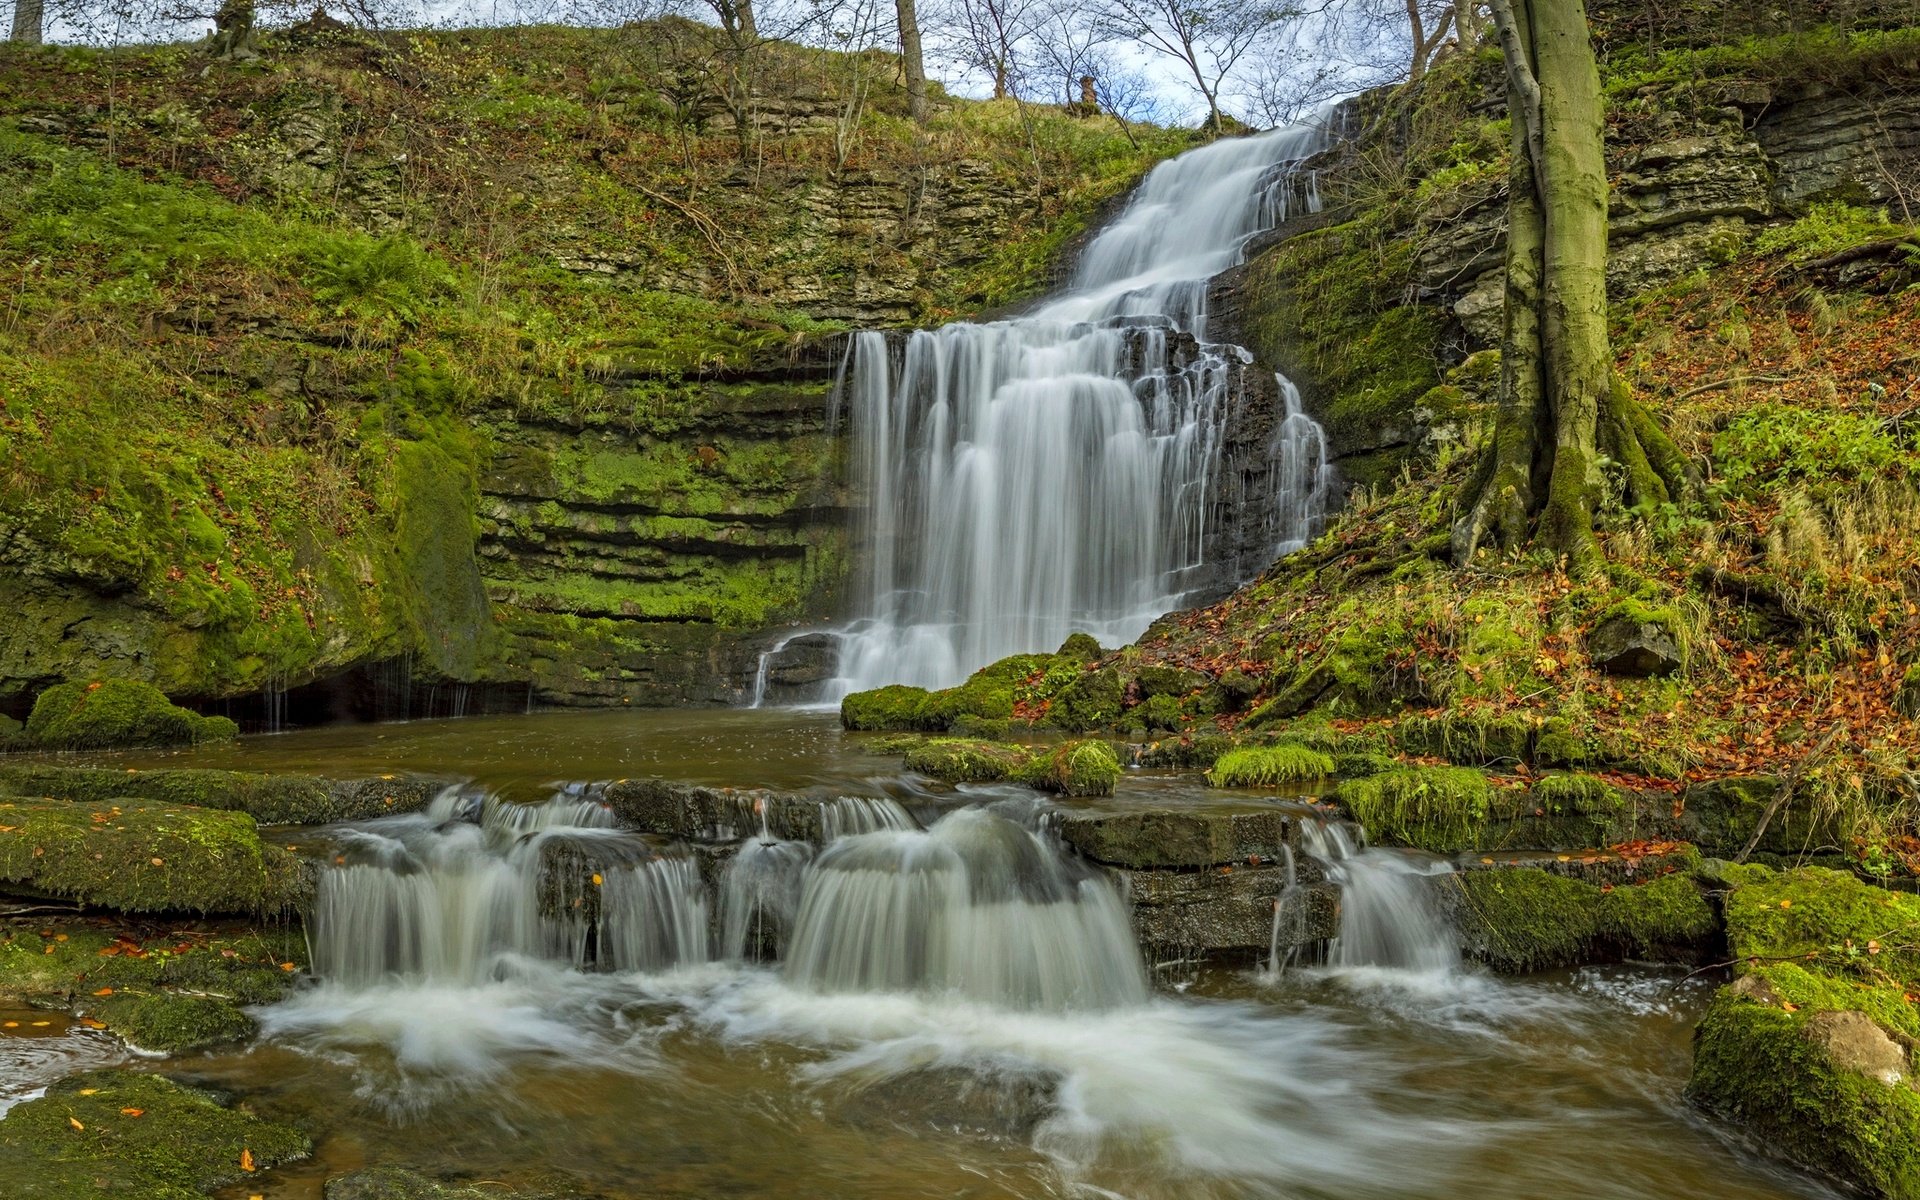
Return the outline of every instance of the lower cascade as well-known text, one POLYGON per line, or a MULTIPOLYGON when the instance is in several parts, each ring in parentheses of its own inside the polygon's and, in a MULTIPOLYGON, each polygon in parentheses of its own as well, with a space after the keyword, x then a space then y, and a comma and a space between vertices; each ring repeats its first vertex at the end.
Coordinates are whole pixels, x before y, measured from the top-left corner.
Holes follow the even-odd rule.
POLYGON ((893 830, 842 838, 829 846, 808 871, 785 969, 798 986, 840 992, 925 989, 1013 1007, 1086 1010, 1144 1002, 1148 993, 1146 974, 1120 897, 1110 883, 1067 861, 1036 832, 991 810, 971 808, 950 813, 925 832, 893 830))
MULTIPOLYGON (((1379 968, 1438 975, 1457 971, 1462 967, 1457 934, 1442 905, 1437 883, 1453 871, 1449 864, 1407 852, 1366 847, 1364 831, 1348 822, 1310 818, 1300 824, 1302 852, 1323 867, 1328 881, 1339 889, 1340 914, 1337 934, 1324 946, 1324 964, 1333 970, 1379 968)), ((1278 973, 1299 941, 1287 935, 1301 919, 1300 898, 1292 883, 1274 905, 1274 929, 1268 961, 1268 973, 1278 973)))

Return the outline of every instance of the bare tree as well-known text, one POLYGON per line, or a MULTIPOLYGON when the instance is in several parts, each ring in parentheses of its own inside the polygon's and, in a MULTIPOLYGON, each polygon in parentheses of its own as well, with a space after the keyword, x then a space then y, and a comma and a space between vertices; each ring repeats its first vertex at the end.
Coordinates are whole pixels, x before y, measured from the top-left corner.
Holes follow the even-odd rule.
POLYGON ((947 14, 948 40, 953 44, 963 68, 979 71, 992 83, 994 99, 1004 99, 1015 92, 1035 28, 1047 9, 1042 0, 955 0, 947 14))
POLYGON ((1408 72, 1408 82, 1418 82, 1424 75, 1430 61, 1443 42, 1454 19, 1454 9, 1452 5, 1445 6, 1436 17, 1423 5, 1422 0, 1404 0, 1411 45, 1410 65, 1408 72))
POLYGON ((1058 89, 1057 95, 1065 103, 1084 103, 1080 81, 1090 77, 1095 80, 1096 98, 1101 74, 1114 65, 1104 51, 1114 38, 1111 31, 1098 21, 1089 5, 1068 0, 1044 7, 1032 29, 1032 54, 1037 66, 1058 89))
POLYGON ((1132 39, 1147 49, 1176 60, 1185 69, 1208 109, 1207 123, 1217 134, 1225 129, 1220 102, 1223 87, 1257 45, 1287 23, 1299 18, 1306 10, 1289 0, 1103 0, 1100 22, 1116 36, 1132 39))

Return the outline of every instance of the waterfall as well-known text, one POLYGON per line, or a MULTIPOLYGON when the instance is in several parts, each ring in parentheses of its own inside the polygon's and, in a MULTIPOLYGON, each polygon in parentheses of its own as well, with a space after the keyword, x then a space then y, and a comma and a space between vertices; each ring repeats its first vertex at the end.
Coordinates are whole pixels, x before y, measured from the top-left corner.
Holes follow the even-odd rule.
MULTIPOLYGON (((1072 283, 1026 317, 982 324, 962 323, 914 333, 898 348, 877 331, 855 337, 836 397, 853 424, 856 478, 866 495, 864 611, 844 635, 833 695, 890 682, 945 687, 1008 653, 1051 650, 1074 631, 1090 632, 1106 645, 1132 641, 1156 617, 1221 578, 1210 523, 1229 492, 1220 479, 1229 423, 1248 403, 1250 353, 1208 339, 1207 289, 1211 278, 1239 261, 1248 240, 1283 220, 1296 206, 1318 207, 1311 177, 1290 167, 1324 145, 1318 130, 1303 127, 1214 143, 1159 165, 1136 192, 1127 210, 1087 245, 1072 283)), ((1278 553, 1304 543, 1323 513, 1329 484, 1323 437, 1283 378, 1261 512, 1238 517, 1261 522, 1259 543, 1278 553)))
POLYGON ((334 860, 320 873, 314 906, 313 959, 316 974, 347 986, 368 987, 396 979, 471 984, 487 982, 512 959, 544 960, 569 969, 648 970, 708 959, 707 897, 691 859, 665 856, 637 836, 612 828, 612 815, 589 791, 564 791, 543 804, 520 804, 463 789, 448 789, 423 813, 341 826, 334 860))
POLYGON ((928 991, 1015 1008, 1093 1010, 1145 1002, 1148 983, 1123 901, 1109 881, 1078 868, 1039 832, 984 808, 951 812, 926 831, 891 829, 836 839, 808 867, 785 970, 795 986, 820 992, 928 991))
MULTIPOLYGON (((1443 909, 1434 880, 1451 872, 1450 865, 1407 853, 1365 847, 1358 826, 1336 821, 1308 821, 1301 823, 1303 850, 1322 865, 1329 881, 1340 887, 1339 932, 1326 949, 1326 965, 1334 969, 1391 968, 1430 974, 1449 973, 1460 966, 1456 934, 1443 909)), ((1277 953, 1268 968, 1278 970, 1277 950, 1282 934, 1281 922, 1291 905, 1276 904, 1274 941, 1277 953)))

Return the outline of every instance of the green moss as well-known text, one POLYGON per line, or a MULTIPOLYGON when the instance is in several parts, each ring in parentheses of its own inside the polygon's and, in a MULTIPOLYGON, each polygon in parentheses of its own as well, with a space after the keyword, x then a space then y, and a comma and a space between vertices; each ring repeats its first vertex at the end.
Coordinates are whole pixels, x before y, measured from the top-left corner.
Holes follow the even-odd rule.
POLYGON ((1056 652, 1057 657, 1083 663, 1091 663, 1105 656, 1105 652, 1093 636, 1081 631, 1068 636, 1056 652))
POLYGON ((1440 757, 1463 765, 1486 766, 1498 763, 1518 764, 1529 760, 1534 726, 1531 720, 1519 714, 1493 713, 1478 709, 1451 709, 1432 714, 1406 717, 1394 724, 1392 737, 1401 750, 1409 755, 1440 757))
POLYGON ((297 928, 279 926, 229 931, 190 930, 183 936, 171 930, 113 928, 77 918, 45 920, 21 924, 0 933, 0 995, 36 1003, 69 1004, 76 998, 93 1005, 101 989, 145 995, 176 992, 218 999, 236 1005, 268 1004, 281 998, 307 960, 305 937, 297 928))
POLYGON ((1894 986, 1842 994, 1790 963, 1765 969, 1720 991, 1699 1023, 1688 1095, 1697 1103, 1756 1132, 1773 1148, 1799 1163, 1888 1197, 1920 1197, 1920 1094, 1905 1080, 1891 1084, 1836 1062, 1815 1033, 1822 1014, 1839 1011, 1868 1012, 1910 1007, 1894 986))
POLYGON ((1121 722, 1125 696, 1125 684, 1119 671, 1112 666, 1079 673, 1070 683, 1053 695, 1048 713, 1049 720, 1060 728, 1072 732, 1084 732, 1115 727, 1121 722))
POLYGON ((1111 796, 1123 770, 1111 746, 1102 741, 1090 739, 1066 743, 1050 751, 1037 754, 1019 773, 1018 780, 1034 788, 1071 797, 1111 796))
POLYGON ((54 1084, 42 1098, 20 1104, 0 1120, 0 1190, 14 1200, 66 1200, 95 1195, 137 1197, 141 1200, 199 1200, 208 1192, 247 1177, 243 1156, 259 1171, 310 1156, 312 1142, 300 1131, 225 1107, 213 1095, 155 1075, 115 1070, 82 1073, 54 1084))
POLYGON ((951 783, 997 781, 1017 775, 1031 755, 1021 747, 984 741, 956 739, 932 739, 915 746, 905 755, 905 766, 909 770, 951 783))
POLYGON ((1335 762, 1332 756, 1297 744, 1279 744, 1270 746, 1238 748, 1222 755, 1208 774, 1208 782, 1214 787, 1274 787, 1326 778, 1334 772, 1335 762))
POLYGON ((841 719, 844 728, 851 730, 898 731, 945 730, 949 719, 933 710, 933 694, 925 689, 903 685, 890 685, 868 691, 851 693, 842 700, 841 719))
POLYGON ((256 913, 280 910, 296 895, 304 873, 288 852, 261 844, 253 819, 243 814, 142 800, 127 799, 95 805, 53 800, 0 800, 0 879, 28 891, 128 912, 256 913))
POLYGON ((1471 954, 1499 971, 1524 972, 1618 957, 1668 961, 1692 961, 1718 930, 1717 916, 1690 874, 1671 874, 1650 882, 1607 887, 1534 867, 1466 870, 1457 876, 1462 898, 1460 929, 1471 954))
POLYGON ((1134 720, 1143 724, 1150 730, 1178 731, 1190 723, 1183 710, 1180 700, 1174 696, 1163 694, 1150 697, 1145 703, 1132 710, 1134 720))
POLYGON ((1590 774, 1546 774, 1536 781, 1531 790, 1532 801, 1548 815, 1587 814, 1609 819, 1628 805, 1624 791, 1590 774))
POLYGON ((1402 767, 1373 776, 1344 782, 1337 796, 1376 842, 1445 852, 1470 848, 1480 843, 1490 812, 1492 789, 1484 773, 1464 767, 1402 767))
POLYGON ((334 782, 314 777, 198 769, 124 770, 31 764, 0 766, 0 794, 55 798, 71 802, 98 804, 128 797, 246 813, 261 824, 321 824, 409 812, 424 807, 444 786, 445 780, 417 776, 389 776, 334 782))
POLYGON ((111 679, 93 682, 69 682, 46 689, 37 699, 26 726, 27 739, 35 746, 53 749, 99 749, 132 746, 171 746, 232 739, 238 732, 233 722, 223 717, 204 717, 172 704, 161 691, 150 684, 128 680, 111 679))
POLYGON ((1185 769, 1210 768, 1224 755, 1232 751, 1235 745, 1233 738, 1217 733, 1199 734, 1165 739, 1149 743, 1140 753, 1139 762, 1142 767, 1185 769))
POLYGON ((83 1011, 98 1019, 130 1045, 146 1051, 172 1055, 250 1040, 257 1030, 255 1021, 231 1002, 219 997, 182 995, 169 992, 135 993, 122 992, 99 1000, 88 1000, 83 1011))
POLYGON ((1778 872, 1752 864, 1725 870, 1733 889, 1724 901, 1729 942, 1735 957, 1761 959, 1804 958, 1834 969, 1854 968, 1883 972, 1912 984, 1920 981, 1920 897, 1872 886, 1847 873, 1814 867, 1778 872))

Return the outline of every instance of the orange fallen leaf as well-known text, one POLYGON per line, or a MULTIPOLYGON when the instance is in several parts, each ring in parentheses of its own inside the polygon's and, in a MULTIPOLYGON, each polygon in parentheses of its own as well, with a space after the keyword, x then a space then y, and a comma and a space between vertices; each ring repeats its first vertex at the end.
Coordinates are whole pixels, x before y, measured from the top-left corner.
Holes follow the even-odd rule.
POLYGON ((150 861, 152 865, 158 867, 164 865, 164 860, 160 857, 153 857, 150 861))
POLYGON ((240 1165, 242 1170, 248 1172, 252 1172, 256 1170, 255 1160, 249 1148, 243 1148, 240 1160, 240 1165))
POLYGON ((296 964, 290 961, 279 963, 280 969, 286 972, 291 972, 297 969, 296 964))
POLYGON ((96 990, 93 994, 97 996, 109 996, 115 993, 113 987, 103 987, 96 990))
POLYGON ((77 1131, 84 1131, 85 1127, 78 1119, 70 1115, 69 1121, 72 1128, 77 1131))
POLYGON ((125 1107, 120 1110, 122 1114, 130 1117, 137 1118, 144 1115, 144 1110, 139 1108, 125 1107))
POLYGON ((1792 903, 1790 899, 1782 899, 1780 902, 1779 907, 1783 909, 1790 908, 1792 903))

